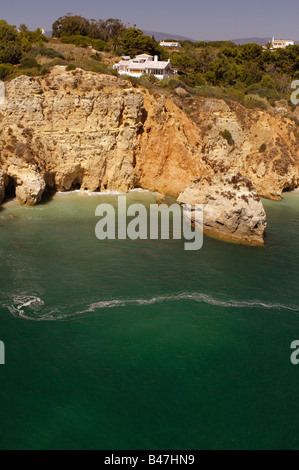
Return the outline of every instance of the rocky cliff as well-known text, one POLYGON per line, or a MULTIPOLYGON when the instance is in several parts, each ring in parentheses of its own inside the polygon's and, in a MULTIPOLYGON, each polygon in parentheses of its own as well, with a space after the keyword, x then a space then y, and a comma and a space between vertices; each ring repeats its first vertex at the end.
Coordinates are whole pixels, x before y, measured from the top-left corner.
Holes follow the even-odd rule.
POLYGON ((201 154, 204 161, 213 168, 218 168, 222 171, 239 172, 251 180, 259 195, 259 196, 274 200, 280 200, 282 192, 286 189, 293 189, 297 187, 299 182, 299 130, 295 117, 288 114, 281 114, 281 110, 268 112, 247 109, 233 102, 227 103, 222 100, 199 99, 192 114, 201 133, 201 154))
POLYGON ((253 183, 258 195, 278 200, 284 189, 297 187, 299 182, 298 129, 295 122, 279 114, 248 110, 234 103, 228 104, 221 100, 207 99, 196 99, 190 107, 190 116, 177 106, 172 99, 155 94, 112 76, 102 75, 80 70, 66 72, 64 67, 56 67, 49 76, 33 78, 19 77, 6 85, 6 103, 0 107, 0 202, 8 194, 15 193, 21 204, 34 205, 40 201, 45 189, 65 191, 76 188, 94 191, 118 190, 124 192, 135 187, 140 187, 176 197, 195 180, 204 176, 206 172, 240 174, 246 177, 253 183))
POLYGON ((0 123, 0 150, 2 171, 15 184, 17 196, 21 203, 33 204, 39 201, 45 187, 63 191, 76 187, 92 191, 105 189, 125 191, 135 185, 134 165, 135 155, 138 144, 138 135, 143 126, 143 95, 123 81, 118 81, 112 77, 80 72, 76 73, 66 73, 59 68, 48 78, 38 78, 20 77, 8 84, 6 88, 6 104, 1 110, 0 123))

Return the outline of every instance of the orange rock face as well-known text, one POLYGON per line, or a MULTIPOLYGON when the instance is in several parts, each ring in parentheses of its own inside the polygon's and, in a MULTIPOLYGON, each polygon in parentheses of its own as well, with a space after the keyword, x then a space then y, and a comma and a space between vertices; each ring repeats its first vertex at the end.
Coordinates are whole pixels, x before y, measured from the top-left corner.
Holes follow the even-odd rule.
POLYGON ((176 197, 196 178, 204 174, 208 167, 201 157, 201 142, 198 127, 169 99, 162 97, 154 97, 146 92, 144 104, 147 116, 140 139, 140 146, 136 158, 136 173, 139 185, 143 188, 176 197))

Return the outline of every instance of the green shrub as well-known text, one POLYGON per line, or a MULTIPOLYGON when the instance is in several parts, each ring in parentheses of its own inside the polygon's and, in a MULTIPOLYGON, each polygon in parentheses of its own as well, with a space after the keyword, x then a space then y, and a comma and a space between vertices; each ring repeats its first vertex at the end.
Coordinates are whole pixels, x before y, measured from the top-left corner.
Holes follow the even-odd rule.
POLYGON ((229 130, 225 129, 227 130, 225 130, 221 132, 220 133, 221 136, 226 140, 227 140, 228 144, 232 146, 233 146, 235 142, 234 141, 232 136, 229 130))
POLYGON ((108 51, 109 49, 107 42, 104 41, 100 39, 93 39, 87 36, 83 36, 77 35, 78 36, 63 37, 61 38, 61 42, 65 44, 72 44, 76 46, 77 47, 88 48, 86 47, 92 46, 95 50, 100 51, 108 51))
POLYGON ((299 125, 299 120, 295 115, 291 114, 288 114, 284 116, 286 118, 292 120, 298 127, 299 125))
POLYGON ((248 95, 253 95, 258 96, 265 99, 274 104, 274 102, 282 99, 285 98, 274 89, 270 88, 263 88, 260 83, 252 85, 249 87, 247 87, 246 91, 248 95))
POLYGON ((234 43, 230 41, 211 41, 213 42, 209 42, 208 45, 209 47, 220 48, 237 48, 238 46, 234 43))
POLYGON ((20 67, 26 69, 36 68, 40 68, 40 66, 34 58, 30 57, 26 57, 21 60, 20 67))
POLYGON ((245 95, 243 91, 233 88, 232 88, 225 91, 225 94, 227 98, 233 100, 231 101, 236 101, 242 104, 244 103, 244 101, 245 95))
POLYGON ((203 74, 199 73, 192 73, 194 74, 189 74, 189 77, 188 77, 191 81, 192 84, 196 86, 202 86, 206 85, 206 80, 203 74))
POLYGON ((265 143, 264 142, 261 146, 259 151, 261 152, 259 153, 264 153, 266 151, 267 147, 265 143))
POLYGON ((97 50, 98 51, 107 51, 109 49, 108 46, 107 42, 106 42, 102 40, 98 39, 99 40, 92 40, 92 44, 93 48, 97 50))
POLYGON ((162 80, 160 84, 162 88, 169 88, 174 90, 179 86, 185 86, 185 84, 182 84, 179 77, 175 78, 170 78, 162 80))
POLYGON ((200 96, 205 97, 209 97, 214 98, 223 99, 225 95, 224 91, 218 87, 211 86, 207 85, 208 86, 201 86, 197 88, 197 94, 200 96))
POLYGON ((46 75, 50 73, 50 70, 48 68, 44 67, 44 69, 43 67, 40 73, 42 75, 46 75))
POLYGON ((251 94, 245 96, 245 106, 251 109, 260 109, 268 111, 271 109, 271 105, 270 104, 266 98, 263 98, 257 95, 251 95, 251 94))
POLYGON ((119 76, 118 72, 116 71, 118 70, 110 69, 108 71, 109 74, 114 76, 117 77, 119 76))
POLYGON ((38 68, 33 68, 31 69, 26 69, 22 70, 22 69, 20 70, 22 75, 27 75, 25 76, 33 77, 40 76, 41 74, 41 73, 38 68))
POLYGON ((112 69, 109 69, 107 66, 103 65, 98 65, 99 69, 98 73, 106 74, 111 75, 117 77, 119 76, 117 71, 112 69))
POLYGON ((50 65, 52 66, 67 65, 68 65, 66 61, 57 57, 58 58, 53 59, 50 65))
POLYGON ((99 63, 99 62, 92 59, 90 59, 83 61, 79 61, 74 64, 70 64, 68 65, 75 66, 75 68, 80 68, 87 71, 109 75, 113 75, 118 76, 118 75, 117 71, 109 69, 106 65, 99 63))
POLYGON ((66 71, 72 71, 77 69, 76 65, 72 64, 69 64, 66 69, 66 71))
POLYGON ((18 43, 14 42, 10 41, 12 42, 1 43, 0 46, 0 63, 7 63, 12 64, 14 65, 19 63, 21 59, 22 55, 22 51, 20 46, 18 43))
POLYGON ((6 78, 13 72, 14 68, 11 66, 7 64, 1 64, 0 67, 0 79, 3 80, 6 78))
POLYGON ((64 56, 60 53, 51 48, 50 48, 43 47, 38 49, 37 53, 51 59, 57 58, 64 59, 64 56))
POLYGON ((89 37, 85 36, 76 35, 74 36, 62 37, 61 40, 62 43, 67 44, 72 44, 76 46, 77 47, 81 47, 85 48, 92 44, 92 40, 89 37))
POLYGON ((124 75, 121 77, 127 80, 133 84, 134 85, 141 85, 141 79, 136 77, 128 76, 124 75))
POLYGON ((99 63, 102 59, 101 55, 98 53, 96 53, 91 56, 92 59, 98 61, 99 63))

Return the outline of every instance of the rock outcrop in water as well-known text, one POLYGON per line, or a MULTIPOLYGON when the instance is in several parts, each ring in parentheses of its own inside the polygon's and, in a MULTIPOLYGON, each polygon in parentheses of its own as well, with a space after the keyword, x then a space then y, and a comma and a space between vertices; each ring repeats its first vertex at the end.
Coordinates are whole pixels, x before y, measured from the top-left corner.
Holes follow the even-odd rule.
POLYGON ((206 175, 195 182, 180 195, 178 201, 183 204, 204 204, 204 231, 209 235, 215 236, 224 240, 233 241, 239 243, 264 246, 264 233, 267 225, 266 220, 266 214, 263 206, 251 182, 240 174, 236 175, 231 173, 226 174, 218 173, 215 175, 206 175))
POLYGON ((171 99, 150 92, 118 78, 79 70, 66 72, 64 67, 56 67, 47 77, 19 77, 6 85, 6 104, 0 107, 0 201, 8 193, 14 191, 21 204, 33 205, 39 202, 46 188, 56 191, 75 189, 94 191, 118 190, 122 193, 137 186, 163 194, 178 197, 194 180, 215 172, 241 174, 252 182, 259 196, 278 199, 284 189, 297 187, 299 182, 298 129, 295 122, 279 114, 248 110, 235 103, 229 105, 222 100, 198 98, 190 106, 190 117, 171 99))

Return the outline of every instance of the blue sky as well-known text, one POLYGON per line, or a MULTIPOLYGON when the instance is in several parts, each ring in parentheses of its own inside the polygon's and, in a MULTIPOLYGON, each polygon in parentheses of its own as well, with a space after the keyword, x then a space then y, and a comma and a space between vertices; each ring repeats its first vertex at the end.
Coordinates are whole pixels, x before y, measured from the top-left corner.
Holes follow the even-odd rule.
POLYGON ((120 18, 126 23, 136 24, 142 29, 178 34, 200 40, 206 39, 210 40, 231 39, 245 37, 266 37, 275 35, 276 37, 299 40, 298 24, 299 20, 299 4, 298 0, 191 0, 65 0, 9 0, 1 3, 0 17, 12 24, 18 25, 23 22, 31 28, 41 27, 50 31, 52 23, 59 17, 69 12, 82 15, 87 18, 120 18))

